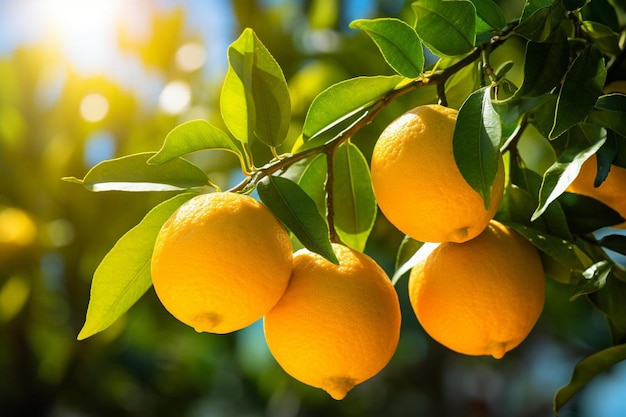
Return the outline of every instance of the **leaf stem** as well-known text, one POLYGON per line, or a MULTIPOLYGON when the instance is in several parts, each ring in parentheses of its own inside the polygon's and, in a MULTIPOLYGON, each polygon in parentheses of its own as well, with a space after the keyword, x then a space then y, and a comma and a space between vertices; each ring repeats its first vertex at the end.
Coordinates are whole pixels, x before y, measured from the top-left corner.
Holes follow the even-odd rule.
POLYGON ((337 147, 333 146, 326 150, 325 153, 327 161, 327 177, 325 186, 326 200, 326 216, 329 228, 330 236, 330 241, 334 243, 339 243, 334 221, 334 182, 335 178, 334 171, 334 157, 337 147))

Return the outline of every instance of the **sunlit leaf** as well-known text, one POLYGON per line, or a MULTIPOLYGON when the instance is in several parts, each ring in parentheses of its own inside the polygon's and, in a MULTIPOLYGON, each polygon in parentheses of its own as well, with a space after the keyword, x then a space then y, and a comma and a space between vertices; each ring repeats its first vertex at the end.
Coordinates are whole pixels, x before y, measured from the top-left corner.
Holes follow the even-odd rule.
POLYGON ((277 176, 267 176, 257 186, 259 196, 265 205, 275 214, 306 248, 319 254, 333 263, 339 264, 331 245, 328 225, 325 220, 320 214, 315 203, 298 184, 286 178, 277 176))
POLYGON ((602 54, 595 47, 587 47, 576 57, 565 75, 562 86, 559 92, 554 123, 549 138, 556 138, 572 126, 582 121, 591 111, 602 91, 606 76, 606 70, 602 54))
POLYGON ((591 38, 594 45, 604 54, 608 56, 615 56, 620 53, 619 40, 619 35, 607 26, 600 23, 589 21, 583 21, 581 24, 581 29, 591 38))
POLYGON ((93 192, 110 191, 128 191, 132 192, 155 191, 167 191, 180 190, 203 187, 210 184, 208 177, 200 168, 185 159, 177 158, 158 165, 151 165, 146 162, 156 154, 154 152, 134 154, 100 162, 89 171, 82 180, 72 177, 64 178, 64 180, 81 184, 93 192))
POLYGON ((193 193, 184 193, 176 196, 158 205, 149 212, 139 224, 123 235, 103 259, 94 274, 91 289, 91 293, 85 323, 78 336, 79 341, 89 337, 105 329, 113 323, 129 309, 151 286, 150 264, 154 246, 158 234, 163 224, 182 204, 197 194, 193 193))
POLYGON ((381 18, 379 19, 365 19, 357 20, 351 23, 349 27, 361 29, 367 33, 377 45, 387 63, 399 74, 409 78, 416 78, 422 73, 424 64, 424 56, 421 42, 414 29, 403 21, 391 18, 381 18))
POLYGON ((222 116, 227 127, 236 138, 243 143, 248 143, 252 138, 256 138, 266 145, 275 147, 281 144, 286 137, 289 126, 291 111, 289 91, 281 68, 253 31, 249 28, 244 30, 239 38, 232 43, 228 50, 228 60, 229 64, 222 90, 220 101, 222 116))
POLYGON ((416 265, 428 257, 440 244, 439 242, 420 242, 404 239, 403 244, 400 248, 403 254, 398 253, 396 262, 397 267, 391 280, 393 285, 395 285, 401 277, 412 269, 416 265), (401 257, 403 261, 399 261, 401 257))
POLYGON ((574 290, 574 294, 570 298, 571 302, 582 295, 590 294, 601 289, 606 285, 606 281, 613 265, 608 261, 602 260, 590 266, 582 272, 583 279, 579 282, 574 290))
POLYGON ((524 67, 524 76, 522 84, 515 94, 516 97, 525 96, 533 97, 542 95, 552 90, 560 83, 567 70, 569 62, 569 47, 567 41, 567 37, 563 30, 556 30, 550 40, 543 42, 537 42, 529 41, 526 47, 524 67))
POLYGON ((486 208, 490 207, 491 190, 497 174, 500 155, 501 130, 500 117, 495 111, 491 103, 489 88, 483 88, 473 93, 468 97, 459 110, 453 140, 453 149, 456 163, 461 173, 470 186, 480 194, 486 208))
POLYGON ((158 165, 188 154, 204 150, 223 150, 231 152, 237 155, 243 163, 243 149, 222 130, 214 126, 205 120, 192 120, 184 123, 177 126, 168 133, 160 150, 148 160, 148 163, 158 165))
POLYGON ((548 205, 563 193, 578 175, 582 164, 600 148, 606 139, 606 133, 603 129, 588 125, 583 126, 579 125, 571 129, 569 135, 572 141, 568 141, 568 148, 551 167, 547 169, 544 175, 539 196, 539 204, 531 219, 534 220, 542 215, 548 205))
POLYGON ((589 121, 604 127, 610 129, 623 136, 626 136, 626 94, 615 93, 613 94, 604 95, 599 97, 589 116, 589 121))
POLYGON ((506 24, 506 18, 503 13, 499 6, 492 0, 470 0, 476 8, 476 13, 478 17, 493 29, 502 29, 506 24))
POLYGON ((344 120, 394 89, 404 78, 400 76, 375 76, 371 77, 360 77, 349 79, 333 85, 320 93, 313 101, 307 113, 303 129, 303 133, 305 141, 344 120))
POLYGON ((358 148, 349 141, 339 146, 335 152, 334 165, 333 200, 335 228, 342 242, 354 249, 362 252, 365 248, 368 237, 373 227, 377 211, 377 206, 372 187, 368 162, 358 148))
POLYGON ((539 0, 534 1, 527 1, 522 16, 521 22, 515 29, 515 33, 520 35, 531 41, 539 42, 543 42, 549 39, 554 31, 566 17, 566 9, 560 0, 551 1, 539 0))
POLYGON ((579 362, 574 369, 570 382, 566 385, 558 390, 554 398, 553 408, 554 412, 558 414, 562 407, 578 392, 598 375, 612 367, 614 365, 626 359, 626 344, 613 346, 595 353, 579 362))
POLYGON ((456 1, 426 0, 419 0, 411 4, 416 17, 415 29, 422 42, 437 55, 455 56, 467 53, 474 49, 476 20, 476 11, 473 4, 469 1, 462 0, 456 1))

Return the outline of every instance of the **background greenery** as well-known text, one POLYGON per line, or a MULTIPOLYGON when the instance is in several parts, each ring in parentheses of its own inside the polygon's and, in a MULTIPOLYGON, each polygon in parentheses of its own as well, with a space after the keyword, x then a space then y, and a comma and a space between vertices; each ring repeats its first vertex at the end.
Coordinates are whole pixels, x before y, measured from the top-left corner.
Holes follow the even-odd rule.
MULTIPOLYGON (((230 335, 198 334, 166 313, 151 289, 119 322, 100 334, 80 342, 75 339, 84 321, 92 275, 98 263, 119 237, 136 224, 155 203, 170 196, 162 194, 92 193, 60 180, 67 175, 81 176, 100 160, 159 148, 167 132, 183 121, 201 117, 223 127, 217 108, 222 79, 226 68, 226 48, 245 27, 252 27, 283 69, 293 98, 293 141, 311 101, 323 88, 349 77, 392 73, 364 33, 347 28, 351 19, 393 16, 410 20, 410 6, 401 1, 272 1, 220 0, 205 2, 191 0, 102 2, 109 5, 93 15, 71 0, 0 0, 0 207, 19 207, 31 215, 37 227, 36 240, 9 257, 0 256, 0 416, 240 416, 551 416, 552 396, 558 387, 567 383, 576 361, 611 344, 604 320, 583 296, 569 302, 570 290, 550 280, 545 311, 530 337, 502 360, 459 356, 439 346, 423 333, 408 304, 405 277, 397 285, 404 316, 400 347, 388 367, 378 376, 354 389, 341 403, 288 377, 268 354, 260 324, 230 335), (99 28, 111 13, 111 29, 99 28)), ((620 364, 591 384, 560 412, 562 416, 608 417, 625 415, 626 366, 620 364)), ((368 157, 381 128, 406 109, 434 99, 435 89, 424 88, 396 100, 353 139, 368 157)), ((366 249, 391 275, 396 250, 403 237, 380 216, 366 249)), ((211 178, 222 186, 237 182, 240 171, 235 156, 196 154, 193 160, 211 173, 211 178)), ((523 61, 523 50, 508 42, 492 59, 523 61)), ((523 3, 508 0, 501 5, 510 18, 518 16, 523 3)))

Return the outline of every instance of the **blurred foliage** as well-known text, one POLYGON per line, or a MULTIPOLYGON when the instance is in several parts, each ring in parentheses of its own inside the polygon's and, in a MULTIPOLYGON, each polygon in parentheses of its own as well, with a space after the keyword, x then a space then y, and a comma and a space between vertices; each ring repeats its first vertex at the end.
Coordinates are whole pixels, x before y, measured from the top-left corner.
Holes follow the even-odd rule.
MULTIPOLYGON (((332 401, 324 392, 304 386, 284 373, 267 353, 260 324, 230 335, 196 334, 166 313, 151 289, 125 317, 104 332, 85 341, 75 341, 88 303, 91 278, 100 260, 122 234, 137 223, 149 209, 169 195, 142 193, 86 193, 83 189, 61 181, 61 177, 85 172, 101 159, 158 149, 166 134, 181 121, 203 117, 217 126, 223 126, 217 107, 221 80, 208 80, 203 70, 183 71, 176 63, 176 54, 185 43, 202 41, 201 34, 189 30, 190 2, 167 8, 156 7, 156 2, 145 1, 151 36, 140 40, 132 36, 128 28, 119 30, 119 49, 138 58, 144 74, 156 74, 165 83, 176 80, 185 82, 192 90, 192 105, 175 114, 162 111, 106 75, 84 75, 64 62, 60 47, 44 40, 19 47, 0 61, 0 292, 0 415, 5 416, 319 416, 435 415, 440 416, 549 416, 554 389, 567 382, 572 367, 579 359, 610 344, 602 317, 583 296, 571 302, 560 285, 549 279, 547 308, 530 338, 504 361, 459 356, 429 341, 415 320, 404 320, 400 347, 390 365, 378 376, 359 387, 341 402, 332 401), (109 104, 105 118, 90 122, 79 114, 84 97, 99 93, 109 104), (7 208, 24 214, 3 223, 7 208), (16 237, 10 250, 1 240, 11 232, 16 237)), ((284 70, 292 94, 293 118, 287 147, 294 143, 311 100, 327 86, 353 76, 392 73, 364 34, 347 28, 350 19, 380 16, 409 16, 410 8, 401 1, 353 2, 314 0, 282 2, 231 0, 236 26, 226 35, 230 43, 243 27, 253 27, 284 70)), ((368 158, 379 131, 405 109, 434 100, 435 88, 424 88, 392 103, 354 139, 368 158)), ((391 274, 401 235, 381 217, 365 249, 391 274)), ((194 161, 209 171, 216 182, 229 184, 239 162, 222 154, 194 154, 194 161)), ((523 49, 499 50, 492 60, 523 62, 523 49)), ((403 280, 397 287, 405 317, 412 314, 403 280)), ((561 415, 583 415, 584 405, 575 399, 561 415)), ((519 15, 520 1, 502 3, 511 16, 519 15)))

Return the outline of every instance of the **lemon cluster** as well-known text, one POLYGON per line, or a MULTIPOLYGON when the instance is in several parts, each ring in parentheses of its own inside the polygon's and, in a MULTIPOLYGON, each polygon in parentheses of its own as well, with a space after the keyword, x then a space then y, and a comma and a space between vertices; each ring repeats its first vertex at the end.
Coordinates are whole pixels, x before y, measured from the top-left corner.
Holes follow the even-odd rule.
POLYGON ((282 225, 262 203, 249 196, 227 192, 218 192, 195 197, 179 208, 162 227, 157 238, 151 264, 153 286, 162 304, 176 318, 200 332, 227 333, 239 330, 264 317, 264 325, 267 344, 275 359, 287 373, 306 384, 323 389, 336 399, 341 399, 356 385, 374 376, 389 362, 397 347, 400 331, 400 309, 398 297, 387 275, 371 258, 345 246, 334 244, 333 248, 339 262, 338 266, 304 248, 294 254, 289 235, 282 225))
POLYGON ((395 120, 383 131, 374 148, 371 163, 373 189, 381 211, 394 226, 417 241, 439 243, 413 267, 409 280, 409 294, 412 307, 422 327, 436 341, 457 352, 470 355, 490 355, 498 359, 517 346, 526 338, 540 316, 545 298, 544 272, 538 252, 531 244, 511 229, 493 220, 502 198, 504 185, 504 167, 500 158, 498 171, 491 189, 490 207, 486 209, 479 194, 469 186, 458 169, 453 155, 453 138, 458 111, 438 105, 425 105, 412 109, 395 120))

